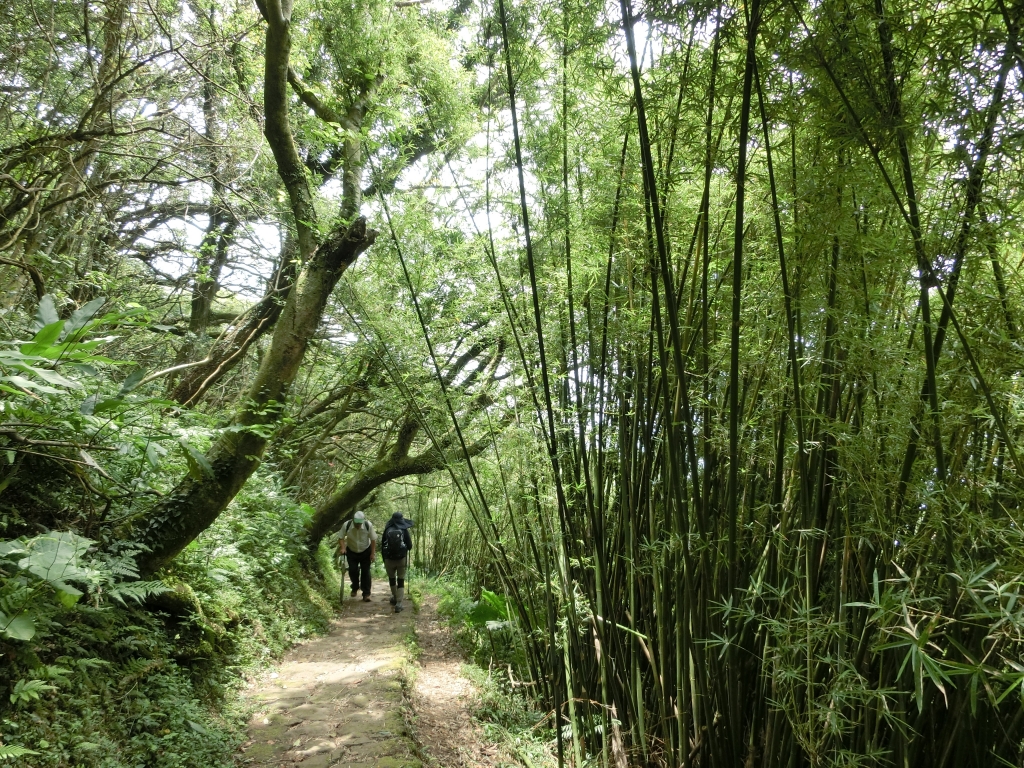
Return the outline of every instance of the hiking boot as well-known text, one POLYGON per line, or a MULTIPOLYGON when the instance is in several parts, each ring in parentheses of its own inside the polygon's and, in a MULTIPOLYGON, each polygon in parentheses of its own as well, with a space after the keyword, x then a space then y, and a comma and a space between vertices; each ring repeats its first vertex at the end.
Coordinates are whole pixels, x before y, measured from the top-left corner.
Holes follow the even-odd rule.
POLYGON ((389 603, 393 606, 396 605, 396 599, 393 597, 389 599, 389 603))
POLYGON ((403 606, 396 604, 394 608, 394 613, 399 613, 403 610, 403 606))
POLYGON ((362 600, 364 602, 370 602, 371 600, 370 596, 368 595, 363 595, 362 600))
POLYGON ((350 592, 350 596, 351 598, 355 598, 356 597, 358 592, 358 588, 352 588, 350 592))

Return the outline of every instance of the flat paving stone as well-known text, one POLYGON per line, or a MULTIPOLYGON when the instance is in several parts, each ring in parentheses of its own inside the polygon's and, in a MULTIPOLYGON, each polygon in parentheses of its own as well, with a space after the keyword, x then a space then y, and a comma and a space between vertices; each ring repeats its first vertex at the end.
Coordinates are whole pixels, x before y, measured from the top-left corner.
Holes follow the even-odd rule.
POLYGON ((386 597, 375 597, 372 602, 348 601, 328 634, 294 647, 275 670, 248 697, 257 710, 250 721, 248 737, 237 758, 239 766, 265 768, 299 765, 303 768, 420 768, 414 744, 404 727, 401 669, 409 662, 406 641, 414 626, 413 611, 394 615, 386 597))

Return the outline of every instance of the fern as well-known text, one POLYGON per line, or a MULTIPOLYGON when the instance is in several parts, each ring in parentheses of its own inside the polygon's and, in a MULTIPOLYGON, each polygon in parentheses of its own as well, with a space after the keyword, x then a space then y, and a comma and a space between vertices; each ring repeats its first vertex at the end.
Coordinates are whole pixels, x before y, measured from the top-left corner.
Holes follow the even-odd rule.
POLYGON ((57 665, 44 664, 34 670, 34 674, 41 679, 52 680, 56 682, 63 683, 68 682, 68 676, 72 674, 71 670, 61 666, 57 665))
POLYGON ((0 611, 10 615, 14 615, 20 612, 33 596, 32 590, 24 584, 13 579, 9 579, 0 583, 0 611))
POLYGON ((9 758, 15 758, 30 755, 38 755, 38 752, 16 745, 4 745, 0 744, 0 760, 5 760, 9 758))
POLYGON ((129 599, 139 603, 149 597, 167 592, 169 590, 161 581, 137 581, 135 582, 123 582, 115 584, 108 589, 107 596, 117 601, 123 605, 127 605, 126 600, 129 599))
POLYGON ((138 579, 139 573, 134 558, 139 552, 138 548, 124 549, 118 556, 98 555, 94 558, 93 565, 103 573, 104 578, 108 581, 113 581, 115 577, 131 579, 138 579))
POLYGON ((10 700, 12 704, 26 703, 32 701, 40 699, 42 694, 46 692, 56 690, 56 687, 37 679, 30 679, 28 680, 19 680, 14 687, 13 691, 10 696, 10 700))
POLYGON ((138 578, 139 574, 137 567, 131 562, 122 560, 111 562, 109 568, 109 572, 114 575, 129 578, 138 578))

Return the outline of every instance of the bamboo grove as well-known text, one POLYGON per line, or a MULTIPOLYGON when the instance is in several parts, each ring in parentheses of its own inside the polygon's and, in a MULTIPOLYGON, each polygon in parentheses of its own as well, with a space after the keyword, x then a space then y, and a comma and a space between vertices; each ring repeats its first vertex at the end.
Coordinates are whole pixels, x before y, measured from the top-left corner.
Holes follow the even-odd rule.
POLYGON ((751 0, 740 2, 465 0, 262 0, 242 2, 99 0, 12 5, 0 12, 0 123, 10 135, 0 154, 0 451, 0 532, 9 537, 67 530, 131 559, 147 590, 199 568, 196 546, 225 512, 251 521, 263 501, 293 505, 288 542, 315 559, 322 538, 360 507, 378 520, 404 508, 417 520, 416 566, 471 582, 499 620, 486 625, 495 669, 539 702, 561 766, 978 768, 1024 765, 1024 552, 1022 494, 1024 251, 1024 63, 1021 0, 751 0))
POLYGON ((515 232, 495 248, 495 232, 481 234, 519 355, 518 417, 548 458, 497 447, 504 503, 490 501, 473 473, 456 478, 510 600, 532 677, 556 717, 559 760, 575 765, 762 766, 1018 766, 1022 753, 1020 466, 1020 146, 1023 121, 1020 7, 1005 3, 920 7, 900 2, 751 2, 744 5, 536 6, 500 0, 485 12, 481 38, 489 52, 488 141, 496 189, 476 205, 503 209, 515 232))

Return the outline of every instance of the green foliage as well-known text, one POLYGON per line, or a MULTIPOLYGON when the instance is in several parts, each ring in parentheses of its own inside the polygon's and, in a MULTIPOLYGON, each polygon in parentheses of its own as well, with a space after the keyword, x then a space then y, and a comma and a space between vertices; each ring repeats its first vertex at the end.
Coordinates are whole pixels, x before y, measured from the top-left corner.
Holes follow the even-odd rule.
POLYGON ((98 606, 103 600, 112 598, 124 605, 126 597, 140 603, 146 598, 167 591, 160 582, 124 581, 138 577, 130 548, 116 557, 97 553, 87 558, 86 554, 96 542, 66 531, 49 533, 26 539, 0 542, 0 574, 6 577, 0 585, 0 635, 13 640, 29 641, 36 634, 36 620, 40 601, 47 599, 66 609, 72 609, 85 593, 67 582, 76 582, 89 592, 92 604, 98 606))
POLYGON ((0 750, 34 768, 74 765, 83 768, 230 766, 248 715, 238 706, 233 692, 244 684, 246 671, 275 658, 296 639, 325 629, 338 591, 304 569, 302 527, 310 511, 287 500, 267 477, 258 476, 237 502, 205 536, 192 545, 162 582, 138 582, 130 547, 114 554, 96 552, 91 541, 66 531, 4 543, 0 560, 0 600, 31 615, 35 633, 29 638, 0 640, 0 651, 9 662, 0 673, 0 750), (63 588, 81 589, 80 600, 63 602, 57 597, 63 588))
POLYGON ((55 686, 48 684, 41 680, 35 679, 29 680, 19 680, 15 685, 10 696, 11 703, 17 706, 20 703, 25 703, 39 700, 44 692, 57 690, 55 686))
POLYGON ((164 582, 185 592, 198 608, 189 637, 197 644, 192 652, 201 656, 216 648, 229 628, 247 627, 244 632, 230 632, 231 652, 251 663, 276 657, 298 637, 325 629, 338 594, 335 571, 323 569, 330 564, 320 557, 317 573, 312 579, 305 569, 308 558, 304 526, 312 512, 310 507, 292 502, 271 476, 258 474, 249 481, 231 506, 203 536, 185 549, 165 574, 164 582))
MULTIPOLYGON (((309 90, 288 102, 296 146, 316 209, 321 235, 342 215, 364 213, 381 233, 372 255, 349 268, 282 408, 281 426, 226 426, 267 346, 232 347, 240 322, 221 319, 230 355, 218 360, 216 388, 188 407, 160 396, 209 347, 215 322, 194 330, 205 297, 238 314, 284 295, 295 255, 294 216, 260 134, 264 25, 252 4, 173 5, 13 3, 0 17, 0 212, 0 529, 8 547, 0 557, 0 643, 13 654, 0 702, 14 714, 2 731, 53 761, 102 763, 117 745, 129 761, 152 762, 146 738, 168 739, 167 759, 216 765, 230 729, 205 707, 223 701, 223 665, 266 658, 322 623, 338 583, 326 551, 314 553, 324 580, 309 581, 300 561, 310 509, 295 506, 266 468, 278 471, 293 498, 319 507, 352 485, 346 504, 412 511, 418 521, 415 565, 450 577, 443 605, 476 660, 510 666, 555 716, 575 761, 709 764, 967 766, 1021 762, 1024 623, 1021 613, 1021 279, 1024 123, 1015 3, 794 2, 757 17, 758 4, 507 4, 492 6, 311 0, 295 4, 290 65, 309 90), (216 524, 178 558, 161 585, 132 580, 130 525, 158 499, 216 475, 206 447, 252 432, 271 441, 263 469, 216 524), (632 5, 646 39, 634 79, 623 51, 622 10, 632 5), (434 472, 430 484, 383 487, 399 471, 434 472), (187 611, 157 619, 138 607, 161 598, 187 611), (71 696, 88 703, 88 717, 54 711, 71 696), (476 450, 470 472, 451 418, 476 450), (357 193, 369 187, 388 196, 385 208, 357 193)), ((494 720, 516 729, 515 705, 496 702, 494 720)))
POLYGON ((474 715, 481 723, 488 738, 504 747, 527 766, 549 766, 558 765, 554 752, 554 736, 545 716, 537 711, 536 702, 521 689, 512 688, 507 679, 474 665, 464 665, 461 671, 478 689, 480 696, 474 715))
POLYGON ((33 538, 13 550, 13 555, 29 554, 12 562, 10 542, 0 592, 35 595, 27 611, 36 629, 31 635, 0 643, 10 663, 0 675, 0 685, 8 689, 9 711, 0 705, 0 733, 8 746, 34 750, 20 754, 30 766, 117 766, 141 763, 164 766, 184 765, 195 758, 213 766, 222 764, 222 756, 234 743, 221 727, 213 727, 210 738, 199 744, 182 737, 182 718, 211 722, 211 716, 201 698, 205 684, 193 682, 187 669, 174 663, 178 651, 162 622, 135 605, 140 601, 167 591, 161 583, 118 583, 121 578, 134 572, 130 556, 103 559, 84 557, 91 541, 66 533, 33 538), (67 579, 84 587, 88 598, 80 601, 40 600, 43 584, 58 596, 67 586, 67 579))
POLYGON ((153 495, 166 450, 162 444, 183 431, 164 429, 159 412, 166 400, 137 391, 145 370, 122 374, 132 363, 108 355, 123 336, 155 326, 150 313, 130 301, 101 315, 101 310, 115 303, 103 298, 94 299, 76 310, 66 319, 57 319, 54 296, 47 294, 38 302, 31 340, 0 343, 0 414, 5 425, 0 430, 7 466, 0 469, 0 533, 12 536, 42 527, 58 529, 74 525, 89 536, 107 536, 109 522, 129 512, 139 501, 153 495), (55 471, 65 482, 53 483, 55 471))
POLYGON ((481 589, 480 597, 474 606, 466 615, 466 622, 476 628, 484 628, 489 631, 500 629, 508 624, 509 612, 506 599, 486 589, 481 589))
POLYGON ((0 744, 0 759, 16 758, 31 755, 37 755, 38 752, 22 747, 5 745, 0 744))
POLYGON ((486 666, 493 664, 508 665, 515 669, 517 674, 527 674, 521 641, 511 620, 506 598, 482 587, 479 599, 473 600, 464 581, 454 578, 436 578, 428 581, 428 589, 439 595, 438 611, 447 620, 464 651, 479 664, 486 666))
POLYGON ((536 698, 530 694, 531 686, 511 677, 511 671, 521 659, 514 646, 501 644, 500 639, 512 640, 513 635, 507 631, 508 608, 505 598, 483 588, 479 600, 473 600, 464 579, 445 577, 428 579, 424 590, 438 595, 438 613, 446 620, 463 649, 476 662, 462 666, 462 674, 472 681, 481 695, 473 714, 482 724, 489 739, 501 745, 525 765, 546 766, 556 764, 553 752, 553 732, 547 719, 538 709, 536 698), (498 670, 510 670, 507 674, 498 670))
POLYGON ((297 22, 303 26, 311 44, 294 52, 297 65, 312 86, 322 91, 321 99, 335 114, 343 116, 338 124, 310 117, 304 108, 295 117, 299 135, 313 155, 329 154, 341 141, 362 141, 369 152, 374 184, 385 184, 426 146, 449 152, 465 143, 475 125, 474 114, 464 107, 472 95, 469 73, 462 67, 452 66, 454 43, 452 32, 440 15, 398 9, 384 0, 370 0, 357 4, 316 1, 296 6, 297 22), (356 117, 362 109, 366 117, 356 117))

